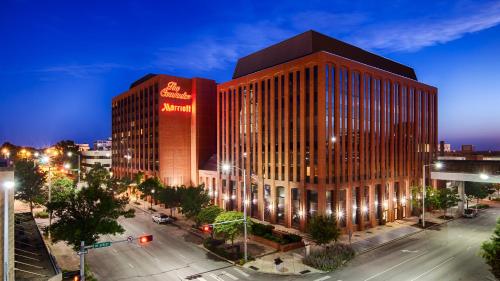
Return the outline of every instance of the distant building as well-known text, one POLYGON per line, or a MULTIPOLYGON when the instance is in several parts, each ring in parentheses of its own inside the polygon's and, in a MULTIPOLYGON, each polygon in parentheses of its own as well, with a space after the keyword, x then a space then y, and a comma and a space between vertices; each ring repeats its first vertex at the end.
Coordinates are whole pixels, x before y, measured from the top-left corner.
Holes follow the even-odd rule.
POLYGON ((461 148, 462 153, 467 154, 473 153, 474 151, 474 146, 470 144, 465 144, 467 145, 462 145, 462 150, 461 148))
POLYGON ((112 141, 111 137, 106 140, 96 140, 93 145, 93 149, 99 151, 110 151, 112 148, 112 141))
POLYGON ((89 151, 90 149, 90 145, 88 144, 76 144, 77 148, 78 146, 78 151, 80 152, 89 151))
POLYGON ((89 150, 87 151, 83 151, 81 154, 81 170, 82 174, 84 174, 89 170, 97 163, 99 163, 109 171, 110 171, 112 164, 111 156, 111 151, 99 150, 89 150))
POLYGON ((443 142, 445 141, 440 141, 439 150, 440 153, 447 153, 451 152, 451 144, 447 143, 443 142))

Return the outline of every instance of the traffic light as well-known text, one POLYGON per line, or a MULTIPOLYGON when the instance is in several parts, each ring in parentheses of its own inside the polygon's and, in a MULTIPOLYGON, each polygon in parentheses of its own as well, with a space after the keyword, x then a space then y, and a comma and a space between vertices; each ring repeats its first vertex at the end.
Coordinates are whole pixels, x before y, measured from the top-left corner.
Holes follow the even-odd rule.
POLYGON ((151 242, 153 239, 153 235, 144 235, 139 237, 139 242, 142 244, 149 242, 151 242))
POLYGON ((212 225, 203 225, 202 227, 202 231, 207 233, 211 233, 213 228, 212 225))

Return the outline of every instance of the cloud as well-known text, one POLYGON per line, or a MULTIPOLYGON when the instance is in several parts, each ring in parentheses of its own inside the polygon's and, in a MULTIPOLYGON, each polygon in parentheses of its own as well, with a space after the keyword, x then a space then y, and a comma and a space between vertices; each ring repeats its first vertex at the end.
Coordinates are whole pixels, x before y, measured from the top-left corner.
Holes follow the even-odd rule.
POLYGON ((103 73, 110 71, 114 69, 135 69, 135 67, 114 63, 97 63, 95 64, 75 64, 52 66, 42 68, 35 70, 35 72, 47 74, 52 73, 57 74, 61 74, 79 78, 88 77, 88 76, 103 73))
POLYGON ((416 19, 405 21, 396 21, 383 24, 376 24, 360 30, 351 37, 354 43, 365 48, 386 51, 386 52, 415 51, 425 47, 441 44, 461 38, 467 34, 477 32, 500 24, 500 2, 495 4, 481 6, 475 10, 469 10, 460 15, 449 18, 442 17, 430 19, 416 19))
MULTIPOLYGON (((404 16, 391 10, 384 13, 372 10, 336 13, 323 10, 313 10, 303 11, 293 14, 276 16, 269 19, 233 24, 232 29, 224 25, 224 30, 212 30, 203 35, 199 35, 189 43, 179 47, 165 48, 157 51, 153 59, 153 65, 161 69, 176 70, 180 69, 204 72, 230 68, 241 57, 300 33, 312 29, 351 43, 365 49, 377 51, 384 53, 417 51, 422 48, 452 41, 471 33, 476 32, 498 25, 500 21, 500 1, 479 3, 460 1, 445 9, 433 7, 427 4, 422 10, 425 14, 414 13, 406 8, 406 13, 414 16, 404 16), (431 16, 427 11, 435 11, 431 16)), ((397 6, 393 9, 400 11, 406 7, 397 6)))

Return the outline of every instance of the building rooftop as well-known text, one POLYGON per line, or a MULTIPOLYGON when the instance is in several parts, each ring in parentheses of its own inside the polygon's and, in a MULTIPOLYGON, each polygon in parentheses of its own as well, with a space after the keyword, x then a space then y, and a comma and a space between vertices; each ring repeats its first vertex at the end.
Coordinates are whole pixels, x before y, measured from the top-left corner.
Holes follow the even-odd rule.
POLYGON ((325 35, 312 30, 310 30, 281 42, 246 56, 239 59, 233 74, 233 79, 237 78, 271 67, 318 52, 323 51, 371 66, 398 75, 414 80, 418 80, 417 79, 414 69, 396 62, 369 52, 357 47, 325 35))

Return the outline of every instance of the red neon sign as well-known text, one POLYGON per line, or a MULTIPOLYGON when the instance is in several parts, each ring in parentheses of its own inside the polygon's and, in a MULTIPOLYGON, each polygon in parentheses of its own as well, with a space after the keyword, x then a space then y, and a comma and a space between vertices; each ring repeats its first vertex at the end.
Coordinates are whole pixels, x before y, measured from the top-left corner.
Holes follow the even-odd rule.
POLYGON ((163 112, 191 112, 191 105, 185 105, 181 106, 167 103, 163 103, 163 106, 161 110, 163 112))
POLYGON ((168 82, 167 87, 163 88, 160 92, 160 96, 165 97, 171 98, 188 100, 191 99, 191 95, 187 94, 186 90, 185 92, 181 93, 181 88, 182 87, 178 86, 177 82, 172 81, 168 82))

